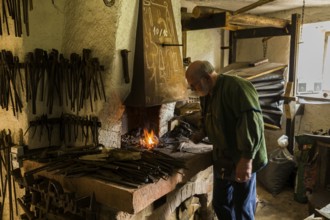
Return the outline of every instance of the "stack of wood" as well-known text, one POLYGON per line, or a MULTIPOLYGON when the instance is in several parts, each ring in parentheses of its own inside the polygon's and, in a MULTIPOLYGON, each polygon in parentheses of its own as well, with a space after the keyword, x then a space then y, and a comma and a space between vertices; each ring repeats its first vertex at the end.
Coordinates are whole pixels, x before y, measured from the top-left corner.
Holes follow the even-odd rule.
POLYGON ((286 79, 285 72, 286 74, 287 65, 276 63, 270 63, 267 59, 263 59, 252 63, 245 62, 239 63, 234 63, 222 69, 220 73, 231 75, 236 75, 244 78, 250 81, 255 87, 259 95, 259 99, 263 114, 263 118, 266 126, 266 128, 276 129, 280 129, 282 120, 283 112, 283 106, 284 102, 283 97, 285 90, 286 83, 286 79))

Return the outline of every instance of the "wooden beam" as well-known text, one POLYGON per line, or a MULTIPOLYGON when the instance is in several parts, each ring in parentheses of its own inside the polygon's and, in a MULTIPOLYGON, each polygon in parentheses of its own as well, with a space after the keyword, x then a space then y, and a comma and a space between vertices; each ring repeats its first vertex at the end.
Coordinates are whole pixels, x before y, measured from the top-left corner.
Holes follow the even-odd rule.
POLYGON ((251 26, 254 27, 270 27, 283 28, 290 24, 290 21, 285 19, 274 18, 262 16, 255 15, 249 14, 238 14, 240 15, 230 16, 229 19, 229 23, 233 25, 251 26))
POLYGON ((208 17, 194 18, 192 14, 181 13, 182 15, 181 20, 182 26, 182 31, 193 30, 209 29, 214 28, 225 28, 228 24, 228 12, 221 12, 223 13, 219 13, 213 14, 208 17))
POLYGON ((234 33, 235 38, 238 39, 258 38, 266 37, 279 36, 289 36, 290 34, 290 28, 285 28, 279 29, 281 28, 271 28, 266 27, 264 28, 255 28, 239 30, 234 33))
POLYGON ((196 6, 195 8, 194 6, 192 13, 195 18, 206 17, 208 17, 213 14, 224 12, 230 12, 230 11, 218 8, 205 6, 196 6))
POLYGON ((260 6, 268 3, 273 1, 275 0, 260 0, 254 3, 244 7, 233 12, 233 16, 234 15, 240 14, 253 9, 260 6))
POLYGON ((216 28, 223 28, 229 30, 237 30, 244 29, 250 27, 267 27, 284 28, 291 24, 289 20, 268 17, 248 14, 243 14, 232 16, 231 12, 225 11, 219 12, 215 8, 205 7, 194 7, 201 11, 193 13, 181 12, 181 16, 182 30, 194 30, 216 28))

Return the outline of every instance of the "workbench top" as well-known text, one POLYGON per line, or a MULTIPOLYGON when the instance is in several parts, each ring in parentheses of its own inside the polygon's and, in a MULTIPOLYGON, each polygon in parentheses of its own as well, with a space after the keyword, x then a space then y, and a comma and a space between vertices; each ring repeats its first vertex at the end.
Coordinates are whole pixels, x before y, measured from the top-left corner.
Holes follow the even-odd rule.
MULTIPOLYGON (((68 178, 62 175, 56 175, 43 170, 37 174, 60 182, 63 188, 68 191, 76 193, 76 197, 87 196, 95 194, 96 201, 115 210, 126 212, 130 214, 134 214, 139 212, 147 207, 158 199, 172 191, 176 188, 178 184, 184 184, 201 171, 205 170, 212 165, 212 147, 209 145, 201 144, 195 145, 190 142, 180 147, 180 151, 174 152, 164 148, 158 150, 169 155, 174 158, 183 159, 185 162, 186 169, 182 169, 165 179, 160 179, 156 182, 143 185, 138 188, 131 188, 105 181, 86 176, 80 177, 68 178)), ((24 171, 29 171, 45 164, 29 160, 25 160, 23 165, 24 171)))

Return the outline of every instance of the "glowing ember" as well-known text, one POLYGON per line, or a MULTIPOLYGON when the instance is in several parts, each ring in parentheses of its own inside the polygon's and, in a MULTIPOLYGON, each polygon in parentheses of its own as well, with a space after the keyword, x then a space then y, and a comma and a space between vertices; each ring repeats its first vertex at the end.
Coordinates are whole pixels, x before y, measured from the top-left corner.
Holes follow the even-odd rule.
POLYGON ((140 145, 150 150, 158 146, 159 141, 156 135, 155 136, 153 131, 152 131, 149 133, 147 129, 144 129, 144 138, 141 138, 140 141, 140 145))

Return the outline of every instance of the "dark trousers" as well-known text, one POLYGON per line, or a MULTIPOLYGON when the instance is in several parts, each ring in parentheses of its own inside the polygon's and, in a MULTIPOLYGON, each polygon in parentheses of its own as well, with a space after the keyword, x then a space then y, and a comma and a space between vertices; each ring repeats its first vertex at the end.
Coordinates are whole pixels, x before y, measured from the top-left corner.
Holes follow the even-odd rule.
POLYGON ((256 173, 253 173, 250 180, 248 182, 240 183, 234 181, 224 180, 220 178, 214 178, 213 191, 213 207, 217 216, 219 220, 253 220, 255 212, 256 206, 256 173))

